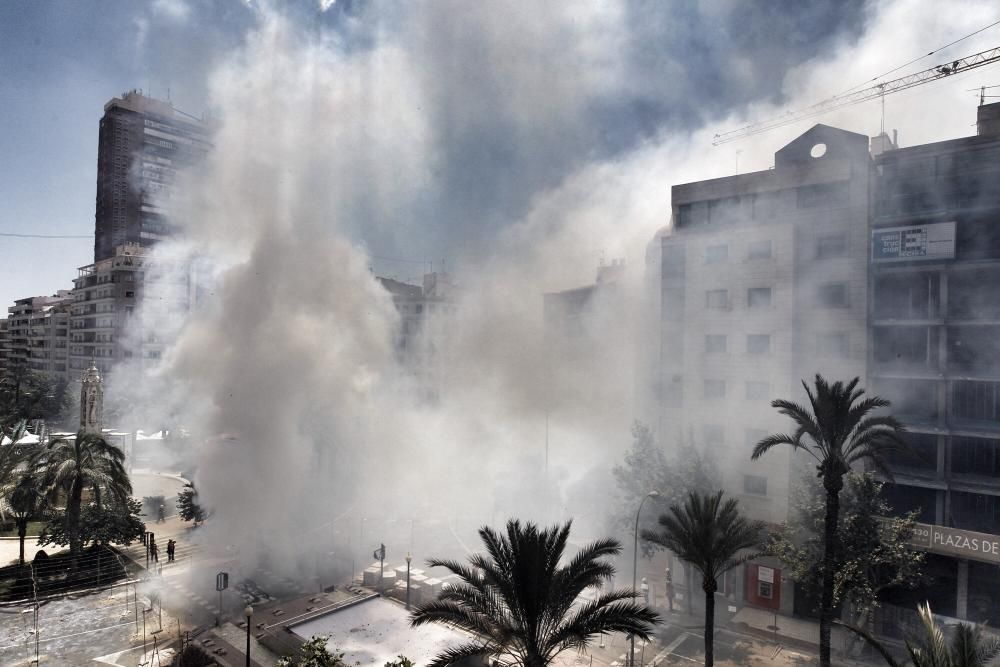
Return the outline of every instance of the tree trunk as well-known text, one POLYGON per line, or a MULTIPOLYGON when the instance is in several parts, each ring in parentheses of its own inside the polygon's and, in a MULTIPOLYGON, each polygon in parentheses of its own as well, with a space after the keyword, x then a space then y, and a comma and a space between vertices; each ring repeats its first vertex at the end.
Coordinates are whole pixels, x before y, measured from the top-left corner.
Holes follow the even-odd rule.
POLYGON ((712 667, 714 663, 714 624, 715 594, 718 588, 716 579, 707 577, 703 579, 703 589, 705 593, 705 630, 704 634, 705 654, 705 667, 712 667))
POLYGON ((73 482, 67 503, 66 522, 66 526, 70 544, 70 551, 75 561, 82 549, 80 534, 80 514, 81 510, 83 486, 82 481, 78 478, 73 482))
POLYGON ((838 548, 839 494, 843 486, 843 478, 832 474, 831 478, 824 478, 824 486, 827 492, 824 531, 824 552, 820 620, 820 667, 831 667, 831 634, 834 610, 834 579, 838 548))
POLYGON ((25 519, 17 519, 17 524, 20 550, 19 553, 19 563, 22 567, 25 563, 25 559, 24 555, 25 551, 25 541, 28 521, 26 517, 25 519))

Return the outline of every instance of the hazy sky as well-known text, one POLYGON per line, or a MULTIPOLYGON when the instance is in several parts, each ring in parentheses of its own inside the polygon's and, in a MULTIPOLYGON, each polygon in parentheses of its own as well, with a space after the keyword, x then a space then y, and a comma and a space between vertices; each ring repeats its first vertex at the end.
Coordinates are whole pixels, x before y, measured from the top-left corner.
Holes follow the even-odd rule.
MULTIPOLYGON (((801 60, 816 57, 860 33, 873 9, 858 0, 843 2, 764 0, 748 3, 727 0, 555 5, 480 3, 387 3, 339 2, 320 13, 318 0, 272 4, 347 53, 396 39, 428 76, 417 84, 433 104, 425 117, 444 146, 435 188, 396 226, 372 218, 380 213, 360 207, 351 213, 358 236, 375 255, 416 259, 453 259, 459 252, 487 249, 495 231, 521 216, 535 197, 589 161, 613 159, 662 131, 691 129, 756 99, 779 99, 784 71, 801 60), (538 117, 524 116, 525 107, 541 107, 538 117)), ((50 2, 12 0, 0 4, 0 233, 86 236, 63 240, 0 237, 0 302, 70 287, 77 267, 92 261, 98 123, 106 100, 134 87, 171 100, 182 110, 199 115, 207 108, 208 76, 236 52, 259 19, 257 7, 242 0, 107 0, 50 2)), ((395 100, 390 90, 374 103, 406 106, 404 92, 395 100)), ((386 263, 376 268, 406 277, 407 264, 386 263)))

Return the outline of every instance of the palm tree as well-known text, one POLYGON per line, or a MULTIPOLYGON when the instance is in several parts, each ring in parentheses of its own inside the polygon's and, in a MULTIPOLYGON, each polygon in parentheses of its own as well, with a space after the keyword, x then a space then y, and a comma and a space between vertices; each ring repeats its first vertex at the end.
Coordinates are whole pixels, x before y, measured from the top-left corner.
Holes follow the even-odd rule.
POLYGON ((890 406, 890 402, 876 396, 864 398, 865 391, 856 387, 861 380, 856 377, 846 385, 839 381, 831 385, 818 373, 815 379, 815 392, 803 381, 811 410, 793 402, 779 399, 772 402, 773 407, 793 420, 796 429, 793 434, 772 434, 755 445, 750 459, 756 460, 776 445, 789 445, 795 450, 805 451, 817 460, 817 469, 826 493, 826 508, 824 522, 824 549, 820 619, 820 662, 822 667, 830 667, 831 644, 830 637, 834 613, 834 581, 839 552, 838 527, 841 491, 844 485, 844 477, 853 465, 864 462, 871 463, 887 476, 892 478, 885 462, 885 454, 905 446, 899 436, 905 429, 893 416, 871 416, 872 411, 890 406))
POLYGON ((468 565, 454 561, 433 559, 428 562, 431 567, 445 567, 461 580, 443 590, 436 600, 421 605, 412 613, 411 624, 417 626, 434 622, 452 624, 477 635, 480 639, 443 651, 428 667, 443 667, 469 657, 491 656, 521 667, 542 667, 551 663, 558 654, 567 649, 582 649, 602 633, 617 632, 632 633, 646 640, 660 617, 646 606, 635 602, 635 591, 628 589, 599 592, 600 586, 614 575, 614 566, 604 558, 619 554, 622 549, 616 540, 604 539, 585 546, 565 565, 561 565, 572 522, 542 530, 530 522, 509 520, 504 535, 484 526, 478 531, 487 551, 471 556, 468 565), (592 588, 599 589, 591 601, 577 599, 584 591, 592 588))
POLYGON ((101 436, 80 431, 74 440, 58 439, 52 441, 36 455, 32 466, 42 483, 42 488, 46 496, 53 499, 61 493, 66 493, 67 499, 65 521, 66 533, 69 538, 71 554, 80 554, 82 542, 79 530, 82 495, 85 488, 90 488, 99 508, 104 493, 124 506, 132 490, 131 483, 124 467, 124 455, 119 448, 109 443, 101 436))
POLYGON ((43 495, 35 477, 28 470, 19 469, 13 479, 0 486, 0 496, 4 500, 6 508, 14 519, 18 530, 19 543, 19 564, 24 566, 24 547, 28 523, 30 519, 38 513, 44 503, 43 495))
POLYGON ((715 594, 718 589, 718 578, 751 556, 738 557, 739 553, 759 544, 764 526, 762 522, 749 520, 740 513, 736 499, 731 498, 723 502, 724 494, 721 490, 714 494, 706 494, 695 491, 690 493, 682 506, 671 505, 669 514, 664 514, 659 517, 660 531, 643 531, 643 538, 668 549, 699 571, 702 576, 702 587, 706 597, 705 612, 705 666, 712 667, 714 660, 714 616, 715 594))
MULTIPOLYGON (((924 637, 906 641, 907 652, 914 667, 984 667, 1000 654, 1000 639, 983 637, 982 627, 961 623, 956 626, 950 645, 946 640, 943 632, 934 622, 929 603, 917 606, 924 637)), ((868 633, 861 629, 846 625, 844 626, 859 635, 878 651, 891 667, 902 667, 885 647, 868 633)))

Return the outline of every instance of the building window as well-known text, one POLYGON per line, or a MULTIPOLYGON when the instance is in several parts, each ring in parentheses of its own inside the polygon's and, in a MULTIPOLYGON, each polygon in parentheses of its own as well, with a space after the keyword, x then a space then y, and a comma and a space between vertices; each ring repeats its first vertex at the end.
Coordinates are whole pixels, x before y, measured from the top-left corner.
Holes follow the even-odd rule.
POLYGON ((820 305, 825 308, 844 308, 848 307, 848 292, 846 283, 830 283, 819 286, 818 291, 818 300, 820 305))
POLYGON ((844 206, 849 203, 850 195, 848 182, 831 183, 802 186, 797 189, 797 208, 823 208, 844 206))
POLYGON ((765 259, 771 258, 772 254, 772 243, 769 239, 762 241, 758 241, 750 242, 748 246, 748 259, 752 260, 765 259))
POLYGON ((817 243, 817 259, 825 259, 837 257, 842 257, 847 255, 848 246, 846 233, 819 236, 817 243))
POLYGON ((770 352, 770 336, 765 334, 751 334, 747 336, 747 353, 752 354, 766 354, 770 352))
POLYGON ((677 222, 677 227, 685 227, 691 224, 692 216, 692 204, 683 204, 678 206, 677 211, 678 215, 677 222))
POLYGON ((746 384, 746 399, 751 400, 767 400, 770 395, 770 386, 769 382, 763 381, 748 381, 746 384))
POLYGON ((760 495, 767 495, 767 478, 762 476, 752 475, 743 475, 743 490, 745 494, 760 495))
POLYGON ((684 314, 683 310, 684 300, 683 290, 679 288, 664 288, 662 293, 661 316, 663 320, 670 321, 676 321, 682 319, 684 314))
POLYGON ((767 307, 771 305, 772 291, 770 287, 760 287, 756 288, 749 288, 747 292, 747 301, 748 307, 752 308, 767 307))
POLYGON ((702 429, 704 444, 710 447, 720 447, 725 445, 724 425, 719 424, 707 424, 702 426, 702 429))
POLYGON ((817 334, 816 354, 820 357, 835 358, 845 358, 849 357, 849 338, 847 332, 832 332, 832 333, 817 334))
POLYGON ((134 291, 126 291, 125 295, 127 299, 128 298, 134 298, 135 294, 134 291))
POLYGON ((704 382, 704 389, 703 394, 705 399, 717 399, 725 397, 726 384, 724 380, 714 380, 706 379, 704 382))
POLYGON ((662 276, 675 278, 684 276, 685 262, 685 246, 677 244, 663 246, 662 271, 662 276))
POLYGON ((994 422, 1000 421, 1000 383, 980 381, 963 381, 952 382, 952 415, 955 419, 994 422))
POLYGON ((710 264, 722 262, 728 259, 728 244, 719 244, 705 247, 705 263, 710 264))
POLYGON ((708 354, 721 353, 725 353, 727 346, 727 339, 726 335, 712 334, 705 336, 705 352, 708 354))
POLYGON ((708 203, 708 212, 709 222, 714 224, 725 223, 733 223, 739 221, 741 216, 740 197, 727 197, 710 201, 708 203))
POLYGON ((706 308, 713 309, 728 309, 728 290, 724 289, 719 289, 717 290, 708 290, 706 293, 706 308))

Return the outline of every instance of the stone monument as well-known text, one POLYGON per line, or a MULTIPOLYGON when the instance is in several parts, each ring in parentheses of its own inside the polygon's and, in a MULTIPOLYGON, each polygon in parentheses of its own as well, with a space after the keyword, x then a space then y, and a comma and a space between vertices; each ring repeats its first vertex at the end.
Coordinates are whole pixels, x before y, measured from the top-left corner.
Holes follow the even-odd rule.
POLYGON ((84 371, 81 384, 80 423, 80 430, 86 434, 102 435, 103 407, 103 382, 95 363, 92 361, 90 368, 84 371))

